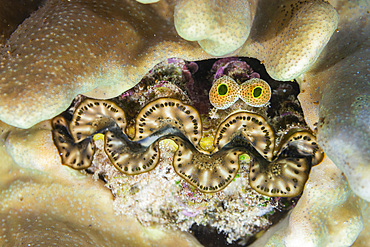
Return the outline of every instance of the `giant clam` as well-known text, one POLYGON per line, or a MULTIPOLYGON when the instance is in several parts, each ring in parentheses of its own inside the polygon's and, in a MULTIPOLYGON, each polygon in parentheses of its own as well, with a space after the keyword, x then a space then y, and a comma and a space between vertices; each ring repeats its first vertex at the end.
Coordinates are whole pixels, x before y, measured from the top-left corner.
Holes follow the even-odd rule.
MULTIPOLYGON (((230 160, 221 159, 220 164, 214 166, 209 172, 218 174, 218 177, 204 174, 201 180, 195 173, 196 167, 203 164, 202 158, 194 159, 188 157, 187 166, 195 166, 188 169, 188 174, 182 171, 179 156, 189 156, 189 153, 195 153, 199 156, 204 155, 212 155, 222 151, 228 156, 233 150, 227 152, 222 149, 234 140, 237 136, 242 138, 267 160, 272 161, 275 143, 274 131, 264 118, 254 113, 243 111, 232 114, 219 125, 214 141, 214 146, 212 154, 200 154, 207 152, 200 147, 199 143, 202 137, 202 123, 199 113, 193 107, 173 98, 159 98, 147 104, 137 115, 135 123, 135 136, 130 139, 125 128, 127 123, 123 110, 110 101, 86 99, 76 108, 69 126, 66 126, 66 119, 58 116, 53 120, 54 134, 54 140, 63 159, 62 163, 77 169, 87 168, 91 163, 94 152, 93 135, 99 132, 105 132, 105 150, 112 163, 122 172, 128 174, 138 174, 153 169, 159 162, 158 138, 173 138, 174 134, 183 137, 182 141, 176 140, 181 143, 175 157, 174 168, 179 175, 203 192, 218 191, 232 181, 238 171, 238 155, 230 160), (139 140, 151 139, 154 135, 155 140, 143 147, 139 140), (206 186, 203 184, 214 184, 211 180, 202 184, 201 181, 213 179, 220 180, 215 186, 206 186), (218 167, 232 167, 217 173, 218 167)), ((251 168, 251 185, 258 191, 269 196, 296 196, 301 192, 308 175, 309 162, 306 157, 293 159, 277 160, 260 169, 270 171, 269 180, 273 173, 278 182, 272 182, 268 187, 255 184, 261 181, 267 182, 260 173, 255 176, 256 168, 251 168), (293 187, 297 189, 290 193, 291 187, 279 184, 292 177, 293 187), (302 180, 298 175, 301 168, 302 180), (298 178, 293 178, 295 173, 298 178), (277 169, 280 171, 270 172, 277 169), (257 175, 261 178, 256 179, 257 175)), ((302 156, 313 156, 315 165, 322 160, 322 153, 317 159, 315 155, 318 147, 313 140, 314 136, 308 131, 301 130, 296 138, 297 133, 283 138, 288 141, 279 145, 284 149, 296 142, 301 142, 302 149, 296 145, 297 153, 305 153, 305 146, 313 145, 314 149, 302 156)), ((239 155, 248 149, 244 147, 237 145, 239 155)), ((213 164, 219 161, 215 158, 213 164)), ((280 154, 281 150, 275 152, 280 154)), ((220 153, 216 155, 223 157, 220 153)))
MULTIPOLYGON (((109 100, 90 99, 80 95, 67 111, 52 120, 54 142, 58 149, 64 165, 77 169, 86 169, 92 165, 96 150, 96 135, 104 136, 103 150, 111 164, 123 174, 139 176, 156 168, 161 162, 161 143, 170 141, 175 148, 171 158, 173 171, 191 187, 202 193, 215 193, 223 190, 233 182, 242 169, 247 170, 249 186, 259 194, 270 197, 298 197, 302 191, 312 165, 316 165, 322 161, 323 154, 315 141, 315 136, 306 128, 293 96, 281 96, 276 83, 261 70, 263 79, 255 72, 249 71, 254 77, 242 76, 234 71, 243 69, 237 63, 258 63, 250 59, 231 59, 231 63, 237 67, 232 70, 221 71, 221 76, 215 77, 213 85, 200 81, 196 74, 182 78, 178 73, 190 63, 181 60, 171 59, 158 65, 146 75, 137 86, 117 97, 109 100), (194 94, 206 100, 202 102, 191 99, 194 94), (280 107, 273 107, 269 104, 270 96, 274 103, 279 102, 280 107), (264 100, 263 104, 249 103, 258 101, 260 95, 264 100), (250 161, 246 167, 243 161, 246 156, 250 161), (231 91, 230 99, 222 98, 231 91), (272 91, 267 81, 271 83, 272 91)), ((216 64, 229 64, 228 59, 221 59, 215 62, 216 69, 211 70, 211 74, 218 70, 216 64)), ((198 62, 199 66, 208 66, 215 61, 198 62)))

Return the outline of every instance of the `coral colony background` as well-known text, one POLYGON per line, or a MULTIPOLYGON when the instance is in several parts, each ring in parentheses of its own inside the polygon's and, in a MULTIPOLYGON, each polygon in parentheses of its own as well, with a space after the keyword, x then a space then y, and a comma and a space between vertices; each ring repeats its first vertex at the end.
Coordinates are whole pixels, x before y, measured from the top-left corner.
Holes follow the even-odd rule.
POLYGON ((370 89, 367 76, 369 49, 368 1, 279 0, 209 1, 204 0, 152 1, 115 0, 25 1, 0 1, 1 62, 0 67, 0 205, 0 246, 349 246, 367 246, 370 241, 369 232, 370 169, 368 96, 370 89))

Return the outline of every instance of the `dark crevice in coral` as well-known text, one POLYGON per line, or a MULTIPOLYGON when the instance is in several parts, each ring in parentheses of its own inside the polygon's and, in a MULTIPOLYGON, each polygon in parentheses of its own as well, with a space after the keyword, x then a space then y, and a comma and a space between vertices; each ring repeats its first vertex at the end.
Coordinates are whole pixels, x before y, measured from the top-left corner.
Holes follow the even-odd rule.
MULTIPOLYGON (((256 235, 247 236, 246 235, 244 239, 240 239, 231 243, 227 243, 227 234, 222 232, 218 232, 217 229, 208 225, 207 226, 201 225, 193 224, 190 230, 192 235, 197 238, 200 243, 206 247, 226 247, 224 246, 233 247, 237 247, 248 246, 257 240, 256 234, 267 229, 259 229, 256 227, 255 229, 256 235)), ((273 213, 266 215, 273 226, 285 217, 288 212, 293 209, 301 196, 298 196, 289 198, 273 197, 270 198, 270 203, 277 205, 276 209, 273 213)))
POLYGON ((226 239, 226 235, 222 233, 218 233, 216 229, 212 227, 208 226, 200 225, 193 224, 190 230, 191 230, 192 235, 194 235, 200 243, 206 247, 223 247, 227 246, 232 247, 240 247, 241 245, 234 243, 228 244, 227 240, 226 239))
MULTIPOLYGON (((173 97, 194 107, 202 116, 203 120, 210 122, 204 128, 215 128, 225 116, 221 115, 217 121, 210 118, 209 114, 213 107, 209 99, 209 92, 214 80, 222 74, 228 75, 239 84, 253 78, 260 78, 267 82, 271 88, 271 98, 269 104, 260 108, 247 106, 245 110, 262 114, 273 128, 276 135, 278 131, 283 132, 292 127, 306 127, 300 105, 297 96, 301 90, 295 80, 286 82, 276 81, 268 75, 262 63, 256 59, 239 57, 235 58, 212 59, 194 62, 190 62, 175 58, 171 58, 156 66, 133 88, 110 100, 124 111, 127 119, 128 126, 132 127, 135 123, 135 119, 139 111, 150 102, 162 97, 173 97)), ((230 246, 247 246, 256 240, 256 233, 266 230, 252 225, 254 235, 247 236, 228 244, 227 233, 217 231, 215 227, 193 224, 190 231, 205 247, 230 246)), ((286 213, 294 207, 300 196, 290 198, 276 197, 270 197, 270 204, 276 206, 274 210, 262 216, 268 219, 271 224, 275 224, 286 215, 286 213)), ((240 137, 227 144, 231 147, 243 147, 251 153, 256 160, 261 160, 269 163, 250 145, 249 141, 240 137)), ((175 128, 168 128, 152 134, 147 145, 144 139, 140 145, 149 146, 154 139, 166 134, 174 134, 186 139, 184 135, 175 128)), ((72 104, 68 113, 63 113, 69 122, 74 111, 85 97, 79 95, 72 104)), ((280 155, 285 156, 298 156, 293 150, 287 149, 280 155)), ((100 179, 107 183, 105 174, 99 174, 100 179)), ((87 168, 88 173, 93 172, 87 168)))
POLYGON ((27 18, 43 4, 44 0, 11 0, 13 1, 5 0, 1 0, 0 3, 0 46, 4 45, 6 41, 21 23, 27 18))

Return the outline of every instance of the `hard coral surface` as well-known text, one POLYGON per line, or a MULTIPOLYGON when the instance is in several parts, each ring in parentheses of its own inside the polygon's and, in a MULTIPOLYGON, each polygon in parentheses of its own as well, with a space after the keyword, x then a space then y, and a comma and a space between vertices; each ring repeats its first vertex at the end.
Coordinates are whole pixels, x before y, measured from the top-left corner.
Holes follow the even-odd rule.
POLYGON ((339 169, 334 165, 330 159, 325 158, 321 165, 313 167, 310 176, 310 178, 306 184, 304 192, 297 205, 290 215, 284 221, 279 223, 275 228, 271 230, 276 232, 269 238, 264 237, 257 241, 253 246, 260 246, 263 244, 266 246, 297 246, 304 243, 304 246, 351 246, 363 228, 363 214, 361 207, 367 208, 366 203, 355 195, 350 189, 347 182, 339 169))
MULTIPOLYGON (((149 68, 165 58, 177 56, 190 60, 210 58, 196 43, 185 41, 179 37, 175 30, 172 17, 174 7, 171 1, 161 1, 156 4, 142 6, 131 1, 91 1, 85 5, 78 1, 50 1, 23 23, 7 42, 7 46, 1 49, 2 59, 0 67, 1 120, 18 127, 27 128, 45 119, 51 118, 66 109, 76 94, 85 93, 92 97, 110 98, 133 86, 149 68)), ((368 1, 330 1, 332 7, 323 1, 276 1, 273 6, 269 0, 259 0, 249 39, 235 55, 253 56, 262 59, 273 78, 300 76, 301 90, 300 100, 305 112, 305 117, 314 130, 319 122, 320 114, 324 117, 318 130, 318 137, 328 155, 344 172, 352 189, 363 198, 368 199, 368 146, 363 142, 369 139, 366 131, 367 99, 360 94, 368 89, 367 78, 360 75, 366 72, 366 59, 368 54, 366 34, 368 30, 367 16, 368 1), (318 58, 319 53, 335 28, 335 16, 332 5, 339 12, 339 26, 330 43, 318 58), (304 42, 318 36, 323 43, 308 43, 309 53, 302 49, 298 40, 304 42), (288 2, 288 14, 294 9, 292 17, 283 21, 284 10, 276 11, 282 5, 288 2), (313 33, 321 21, 326 24, 325 33, 313 33), (295 5, 307 7, 308 15, 296 15, 300 10, 295 5), (314 17, 316 13, 328 13, 333 21, 320 14, 318 24, 314 17), (304 20, 313 20, 312 26, 304 26, 304 20), (335 139, 337 132, 341 139, 335 139), (294 29, 297 33, 287 32, 294 29), (316 64, 309 68, 317 60, 316 64)), ((83 243, 92 238, 97 244, 142 243, 149 245, 155 243, 172 243, 171 238, 179 245, 197 245, 192 239, 181 243, 177 234, 166 235, 156 231, 149 240, 144 238, 146 230, 142 228, 122 241, 121 228, 127 229, 128 219, 116 220, 109 207, 112 203, 112 199, 102 186, 71 180, 66 183, 57 173, 60 162, 48 157, 57 157, 55 146, 51 146, 51 133, 45 130, 47 137, 39 139, 32 136, 22 137, 21 131, 2 123, 0 127, 1 145, 1 215, 2 222, 17 222, 3 225, 0 241, 4 246, 15 246, 17 236, 28 236, 31 243, 51 243, 47 230, 52 225, 62 236, 56 243, 83 243), (92 225, 84 225, 78 220, 87 218, 67 211, 82 206, 77 202, 80 197, 85 199, 92 225), (96 230, 80 231, 69 239, 64 239, 67 226, 79 230, 82 224, 84 230, 97 226, 96 230), (29 145, 25 150, 34 151, 32 163, 27 155, 20 155, 22 145, 29 145), (67 204, 50 202, 59 191, 67 204), (104 193, 106 205, 95 206, 100 193, 104 193), (53 182, 38 174, 34 169, 40 169, 53 178, 53 182), (18 147, 17 152, 4 149, 4 142, 18 147), (37 226, 31 224, 36 218, 43 221, 37 226), (11 142, 10 133, 21 141, 11 142), (52 212, 57 212, 59 219, 54 221, 52 212), (49 146, 42 153, 39 148, 43 145, 49 146), (44 142, 48 137, 49 141, 41 145, 35 143, 44 142), (94 193, 80 193, 93 189, 94 193), (20 169, 19 165, 27 166, 28 169, 20 169), (33 225, 34 233, 28 231, 33 225), (49 153, 50 149, 54 149, 54 154, 49 153), (33 189, 32 194, 26 186, 33 189), (117 234, 111 232, 118 228, 117 234)), ((361 231, 361 214, 363 214, 365 232, 369 227, 369 207, 355 196, 349 193, 342 175, 326 162, 316 168, 321 171, 332 170, 339 189, 330 191, 341 191, 347 200, 338 199, 332 194, 322 198, 321 204, 343 214, 340 219, 340 228, 336 224, 337 218, 319 218, 317 212, 318 207, 310 208, 307 201, 302 201, 299 207, 295 208, 283 227, 270 241, 281 238, 278 243, 284 247, 300 237, 287 231, 295 226, 307 233, 314 221, 320 230, 312 232, 312 244, 316 246, 331 240, 333 244, 350 244, 360 234, 353 246, 365 246, 369 241, 369 235, 361 231), (305 221, 297 220, 306 213, 315 216, 305 221), (322 234, 321 229, 330 229, 330 234, 322 234)), ((331 179, 311 176, 307 184, 323 184, 332 183, 331 179)), ((312 194, 308 185, 304 194, 312 194)))
POLYGON ((172 15, 173 7, 170 3, 162 2, 155 5, 143 5, 134 1, 109 0, 101 1, 68 1, 48 0, 44 6, 34 13, 20 25, 7 41, 6 46, 1 50, 2 58, 0 69, 1 120, 17 127, 28 128, 40 121, 51 118, 66 109, 74 97, 80 93, 101 98, 113 97, 135 85, 142 78, 143 74, 160 61, 166 58, 177 56, 188 57, 193 60, 210 57, 197 44, 185 41, 178 36, 174 28, 172 15))
MULTIPOLYGON (((135 85, 149 68, 168 57, 180 57, 187 60, 197 60, 211 57, 197 43, 184 40, 176 32, 174 22, 190 25, 189 15, 195 15, 198 21, 189 30, 199 26, 198 35, 204 33, 203 37, 197 37, 203 47, 212 46, 219 46, 226 43, 231 47, 219 55, 224 55, 242 46, 234 55, 256 57, 264 62, 271 77, 281 80, 290 80, 306 71, 314 62, 336 27, 336 13, 330 5, 322 1, 296 2, 278 11, 276 16, 269 13, 279 5, 267 6, 267 1, 258 1, 258 15, 254 20, 253 35, 243 44, 245 38, 248 34, 255 7, 254 1, 230 1, 208 4, 215 9, 195 9, 191 1, 178 1, 175 7, 172 1, 159 1, 158 3, 145 5, 131 1, 108 0, 102 1, 66 1, 48 0, 45 5, 25 20, 11 36, 2 50, 2 62, 0 66, 0 94, 2 98, 0 105, 0 119, 8 124, 27 129, 36 123, 54 116, 65 110, 76 95, 82 93, 88 96, 98 98, 111 98, 135 85), (236 18, 241 18, 245 29, 235 28, 236 18), (244 5, 251 15, 239 11, 244 5), (236 34, 233 38, 229 40, 230 33, 236 34), (283 18, 286 12, 290 14, 287 18, 283 18), (224 5, 225 13, 219 9, 224 5), (301 50, 302 44, 306 44, 306 48, 301 50), (268 29, 259 32, 267 25, 268 29), (173 20, 174 7, 176 15, 173 20), (266 20, 272 21, 268 26, 266 20)), ((208 6, 206 1, 202 6, 208 6)))
POLYGON ((313 129, 317 127, 319 143, 330 158, 345 174, 353 191, 365 200, 370 201, 370 148, 369 141, 370 137, 369 120, 369 102, 370 86, 367 71, 368 67, 369 45, 368 33, 370 32, 370 27, 367 20, 368 8, 366 1, 333 1, 333 5, 337 7, 340 17, 338 29, 323 52, 317 64, 306 73, 298 79, 302 92, 299 97, 307 122, 313 129))
POLYGON ((22 246, 27 245, 54 246, 68 246, 72 245, 81 246, 120 246, 124 245, 133 246, 172 246, 176 244, 182 246, 201 246, 191 235, 169 230, 165 231, 154 228, 144 228, 135 218, 115 215, 113 208, 113 197, 110 191, 104 187, 102 183, 97 182, 86 176, 59 164, 57 151, 52 142, 50 123, 45 122, 30 129, 26 133, 22 130, 17 132, 1 122, 0 129, 8 134, 5 144, 3 138, 0 142, 0 154, 2 158, 0 168, 0 216, 1 222, 0 241, 1 246, 22 246), (10 129, 14 131, 9 134, 10 129))
POLYGON ((257 12, 249 39, 238 54, 243 54, 254 57, 263 61, 270 76, 278 80, 291 80, 305 72, 313 65, 338 25, 338 15, 336 11, 329 3, 320 0, 308 1, 297 1, 293 0, 283 1, 273 1, 263 0, 258 2, 257 12))
POLYGON ((209 0, 187 0, 185 1, 179 1, 175 8, 174 18, 176 30, 181 37, 190 41, 198 41, 199 45, 208 53, 214 56, 222 56, 233 52, 242 46, 247 39, 251 29, 255 13, 256 1, 240 0, 242 1, 226 0, 222 0, 212 1, 212 5, 209 0))

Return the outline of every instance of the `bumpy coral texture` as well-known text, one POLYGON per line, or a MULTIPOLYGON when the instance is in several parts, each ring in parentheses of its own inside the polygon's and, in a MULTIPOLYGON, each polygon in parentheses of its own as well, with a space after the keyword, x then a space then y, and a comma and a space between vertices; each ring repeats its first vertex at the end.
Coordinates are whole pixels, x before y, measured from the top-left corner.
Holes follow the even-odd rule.
POLYGON ((315 177, 307 182, 305 190, 296 207, 292 212, 290 216, 269 230, 275 232, 271 238, 263 237, 251 246, 281 246, 298 246, 303 243, 307 246, 351 246, 364 226, 363 219, 363 212, 361 208, 366 209, 367 203, 356 196, 350 189, 340 170, 326 157, 320 166, 313 167, 310 176, 315 177))
MULTIPOLYGON (((45 119, 49 119, 66 109, 76 94, 83 93, 92 97, 110 98, 133 86, 149 68, 165 58, 177 56, 190 60, 210 58, 195 42, 186 41, 179 37, 173 25, 173 2, 162 0, 155 4, 141 5, 134 1, 65 1, 49 0, 15 31, 1 50, 0 81, 0 119, 14 126, 27 128, 45 119)), ((296 77, 301 84, 300 100, 307 120, 314 130, 318 125, 318 138, 331 160, 343 170, 351 188, 357 194, 368 200, 369 185, 368 124, 367 96, 366 59, 369 53, 368 44, 367 1, 330 0, 339 13, 338 30, 319 57, 320 52, 336 27, 337 16, 333 7, 324 1, 279 1, 259 0, 257 4, 256 12, 249 38, 235 55, 256 57, 263 61, 271 77, 288 79, 296 77), (283 18, 286 12, 289 18, 283 18)), ((200 246, 191 236, 145 229, 127 218, 118 218, 112 212, 112 197, 101 184, 92 184, 84 178, 60 165, 60 160, 52 140, 50 128, 43 123, 25 131, 0 123, 0 143, 1 169, 0 177, 1 223, 0 243, 4 246, 14 246, 29 243, 52 245, 81 244, 88 242, 99 246, 123 244, 139 246, 173 246, 174 242, 179 246, 200 246), (72 179, 64 180, 72 174, 76 176, 72 179), (53 227, 53 234, 47 233, 53 227), (58 196, 61 203, 55 201, 58 196)), ((276 246, 295 246, 297 238, 306 239, 312 236, 311 247, 330 242, 337 246, 345 245, 364 246, 369 242, 369 205, 348 191, 344 177, 328 160, 321 169, 319 165, 313 169, 325 172, 325 176, 310 176, 302 199, 289 218, 276 227, 280 230, 270 241, 276 241, 276 246), (311 185, 317 188, 335 188, 326 191, 327 196, 320 195, 321 203, 305 199, 315 199, 315 191, 311 185), (321 210, 333 209, 336 216, 322 216, 321 210), (293 234, 290 229, 302 229, 306 235, 293 234)), ((271 229, 266 237, 273 235, 276 229, 271 229)))
POLYGON ((195 25, 202 29, 198 33, 211 29, 218 34, 208 33, 205 37, 209 35, 220 44, 233 45, 232 49, 216 55, 224 55, 243 45, 242 49, 234 55, 252 56, 265 61, 266 67, 271 77, 281 80, 290 80, 302 73, 313 63, 336 27, 336 14, 334 9, 328 4, 317 1, 301 4, 294 8, 289 18, 282 18, 283 12, 277 16, 262 12, 277 8, 263 1, 257 2, 262 10, 256 19, 271 20, 270 29, 263 32, 264 37, 255 31, 266 24, 260 21, 252 29, 253 34, 246 43, 240 42, 239 37, 247 38, 249 32, 239 31, 240 27, 233 20, 241 15, 250 22, 255 7, 253 2, 237 1, 204 2, 201 6, 213 6, 214 9, 199 8, 191 1, 179 1, 174 7, 172 1, 161 1, 156 4, 142 5, 132 1, 109 0, 101 1, 65 1, 49 0, 44 6, 23 23, 11 36, 2 52, 2 62, 0 66, 0 94, 2 98, 0 105, 0 119, 9 124, 23 128, 27 128, 42 120, 49 119, 66 109, 72 100, 78 93, 97 98, 111 98, 135 85, 151 67, 168 57, 180 57, 187 60, 196 60, 210 58, 197 43, 184 40, 177 34, 174 25, 195 25), (179 14, 180 9, 189 15, 196 15, 193 19, 179 14), (251 14, 246 17, 239 11, 251 9, 251 14), (306 44, 304 51, 293 44, 306 44), (274 28, 277 21, 286 29, 274 28), (177 14, 173 17, 173 8, 177 14), (23 101, 16 101, 20 96, 23 101), (295 37, 292 41, 289 37, 295 37))
POLYGON ((192 0, 188 1, 180 1, 175 8, 175 26, 177 31, 180 36, 187 40, 194 41, 198 41, 199 45, 208 53, 215 56, 221 56, 233 52, 244 44, 249 35, 254 17, 255 11, 255 1, 241 0, 242 1, 226 0, 205 1, 203 0, 192 0))
POLYGON ((328 3, 320 0, 306 1, 301 1, 289 0, 287 1, 259 1, 259 7, 267 9, 264 15, 256 15, 256 22, 251 32, 251 36, 247 43, 250 44, 243 47, 239 54, 244 54, 257 58, 265 63, 267 72, 275 79, 282 80, 291 80, 308 70, 311 65, 317 60, 318 56, 329 40, 336 28, 338 23, 338 15, 334 8, 328 3))
POLYGON ((124 245, 133 246, 173 246, 177 244, 184 246, 199 246, 196 240, 187 234, 179 232, 165 232, 154 229, 145 228, 133 218, 117 216, 113 210, 113 197, 110 191, 99 182, 95 182, 90 178, 65 168, 64 166, 55 166, 59 161, 58 151, 51 145, 52 141, 49 122, 44 122, 25 132, 16 130, 3 124, 0 125, 1 133, 5 135, 9 135, 4 149, 4 141, 0 142, 0 153, 2 160, 0 171, 1 190, 0 195, 0 217, 1 221, 0 242, 2 246, 22 246, 27 244, 45 246, 68 246, 72 245, 81 246, 120 246, 124 245))
POLYGON ((369 142, 370 136, 369 124, 370 120, 369 109, 369 101, 370 89, 367 72, 368 66, 366 59, 369 55, 369 41, 368 36, 370 29, 366 16, 368 15, 368 4, 364 1, 360 1, 360 4, 350 1, 344 6, 334 1, 336 7, 341 15, 338 30, 333 36, 322 56, 321 60, 313 68, 298 79, 302 92, 298 97, 302 105, 307 122, 313 130, 316 126, 318 130, 317 139, 330 159, 345 173, 353 192, 370 202, 370 146, 369 142), (355 27, 351 24, 355 22, 355 27))
POLYGON ((28 128, 41 120, 48 119, 63 111, 79 92, 94 97, 111 98, 135 85, 149 69, 159 62, 168 57, 180 56, 194 60, 209 57, 197 44, 188 42, 179 37, 174 29, 171 10, 163 16, 157 13, 155 9, 174 9, 171 5, 161 1, 159 6, 144 5, 131 1, 112 0, 108 1, 66 1, 50 0, 21 25, 12 35, 7 42, 7 46, 2 51, 2 61, 0 67, 1 120, 18 127, 28 128), (16 98, 22 98, 22 103, 17 102, 16 98))

